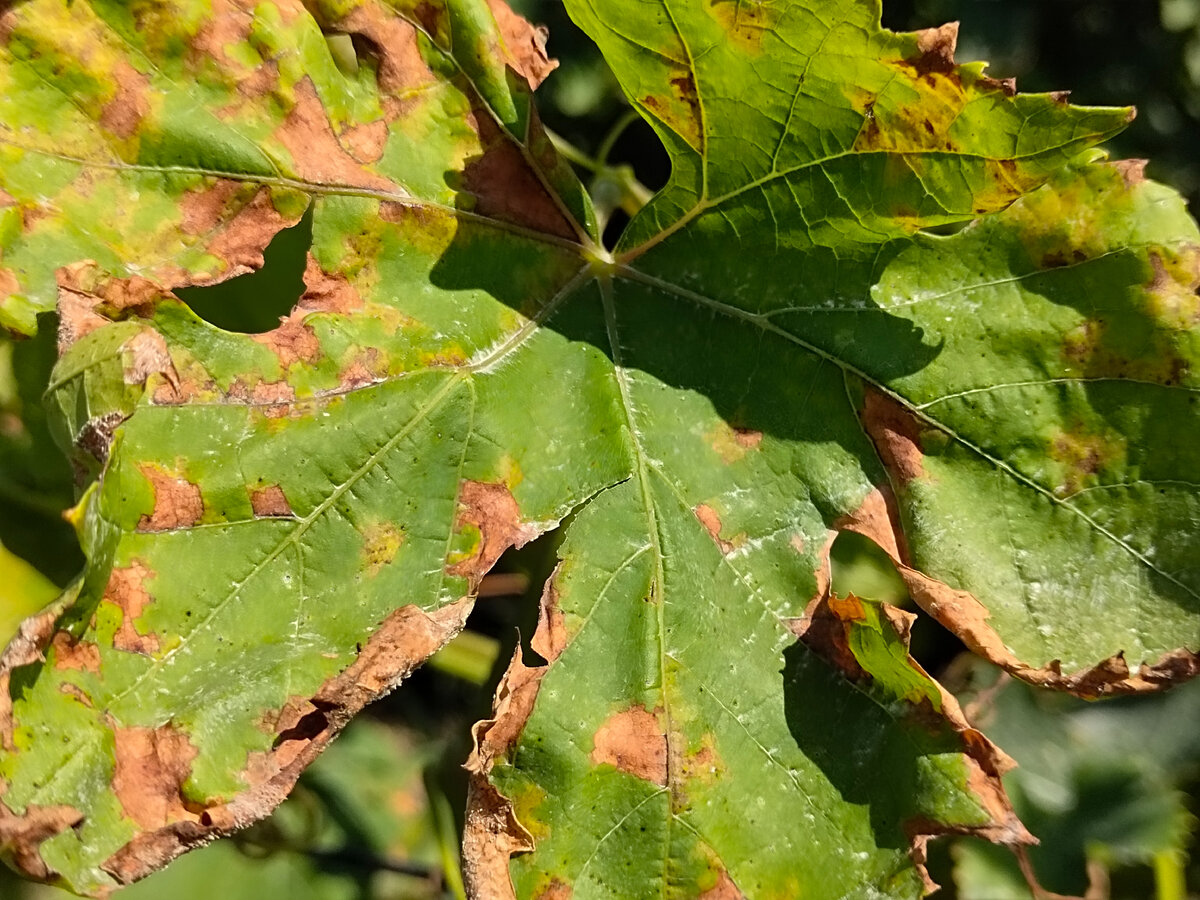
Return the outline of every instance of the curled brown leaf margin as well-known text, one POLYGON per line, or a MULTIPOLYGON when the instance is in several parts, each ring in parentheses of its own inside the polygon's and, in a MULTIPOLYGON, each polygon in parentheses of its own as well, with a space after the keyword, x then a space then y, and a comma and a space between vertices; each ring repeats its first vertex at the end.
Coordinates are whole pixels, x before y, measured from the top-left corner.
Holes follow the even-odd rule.
MULTIPOLYGON (((966 787, 989 817, 987 822, 977 825, 950 825, 920 816, 904 821, 903 828, 910 845, 910 856, 928 892, 938 888, 927 870, 928 844, 935 837, 954 835, 978 837, 1014 848, 1037 843, 1016 815, 1002 783, 1002 776, 1017 765, 1012 759, 969 723, 955 697, 944 689, 910 654, 905 663, 937 690, 940 705, 936 711, 926 702, 912 706, 912 717, 935 727, 948 726, 960 740, 962 757, 968 773, 966 787)), ((810 603, 803 617, 787 621, 788 627, 811 650, 854 683, 861 684, 871 681, 871 675, 860 666, 851 648, 850 632, 854 622, 862 617, 862 601, 852 595, 842 599, 827 592, 810 603)), ((886 627, 891 627, 907 651, 916 615, 887 604, 879 604, 886 627)))
MULTIPOLYGON (((477 723, 472 730, 473 748, 465 767, 469 776, 468 799, 463 844, 464 875, 469 895, 484 900, 517 900, 508 869, 511 856, 535 850, 535 839, 517 817, 512 802, 494 787, 489 776, 495 764, 509 758, 534 708, 543 678, 569 642, 555 588, 558 568, 547 581, 539 606, 538 623, 529 646, 546 661, 542 666, 526 666, 518 645, 496 691, 492 717, 477 723)), ((929 840, 944 835, 970 835, 1013 846, 1037 843, 1016 816, 1000 778, 1016 764, 1005 753, 969 724, 955 698, 929 677, 940 694, 941 710, 933 715, 959 735, 968 772, 968 787, 990 819, 978 826, 951 826, 921 817, 904 823, 905 834, 910 843, 910 856, 928 891, 937 889, 925 868, 929 840)), ((814 600, 803 617, 783 623, 803 642, 853 680, 867 674, 845 662, 854 658, 845 642, 844 620, 829 608, 829 595, 814 600)), ((914 615, 885 605, 885 617, 906 645, 914 615)), ((918 673, 928 676, 911 655, 907 661, 918 673)))
MULTIPOLYGON (((286 798, 302 773, 365 706, 391 692, 414 670, 461 632, 473 607, 481 577, 510 546, 519 547, 541 534, 541 527, 521 522, 516 503, 503 485, 464 481, 459 489, 459 521, 474 524, 481 533, 481 547, 469 571, 451 572, 468 578, 468 595, 430 613, 410 604, 396 609, 378 625, 351 664, 308 697, 294 697, 267 720, 275 738, 271 751, 251 755, 240 775, 247 788, 231 801, 200 808, 181 797, 146 797, 143 784, 134 784, 130 805, 166 809, 173 821, 140 831, 101 866, 122 887, 156 872, 179 855, 244 828, 268 816, 286 798)), ((31 807, 16 815, 2 800, 4 785, 0 781, 0 849, 27 877, 53 882, 56 875, 42 860, 38 848, 43 841, 83 821, 83 814, 69 806, 31 807)), ((0 750, 14 750, 11 673, 19 667, 45 663, 45 650, 65 633, 58 628, 67 597, 25 622, 0 658, 0 750)), ((133 729, 132 751, 147 758, 132 760, 132 765, 165 790, 179 790, 191 760, 159 759, 162 741, 186 754, 195 752, 167 723, 158 729, 133 729)), ((544 639, 534 644, 539 653, 555 652, 544 639)), ((565 643, 560 619, 556 641, 565 643)), ((117 732, 117 724, 106 718, 107 727, 117 732)))
POLYGON ((1085 699, 1161 691, 1200 675, 1200 654, 1185 647, 1164 653, 1158 660, 1131 667, 1123 651, 1076 672, 1064 672, 1059 659, 1037 667, 1021 659, 1008 649, 1000 635, 987 623, 991 615, 986 605, 973 595, 936 580, 912 566, 904 534, 897 493, 910 480, 923 476, 920 432, 927 425, 898 400, 870 387, 866 389, 860 417, 893 483, 874 488, 855 511, 835 521, 823 551, 819 595, 829 595, 829 549, 840 531, 852 531, 869 539, 889 556, 914 601, 975 653, 1034 686, 1066 692, 1085 699))
POLYGON ((547 662, 544 666, 526 666, 522 659, 522 649, 519 643, 496 690, 492 717, 477 723, 472 729, 473 749, 464 767, 468 773, 468 796, 463 841, 463 874, 469 895, 480 900, 517 900, 508 869, 511 855, 534 850, 534 838, 517 818, 512 803, 493 786, 489 776, 496 761, 507 757, 516 744, 533 710, 543 677, 565 648, 568 639, 558 602, 556 581, 561 563, 547 581, 540 601, 538 623, 530 643, 531 648, 547 662))
MULTIPOLYGON (((310 698, 289 700, 274 722, 275 741, 271 751, 252 757, 242 775, 248 787, 233 800, 199 809, 177 805, 173 811, 182 817, 163 826, 141 832, 101 865, 120 887, 152 874, 180 854, 232 833, 265 817, 286 798, 300 775, 362 708, 396 688, 409 674, 461 630, 475 601, 470 595, 428 614, 412 605, 399 608, 386 617, 350 666, 324 684, 310 698)), ((28 808, 17 815, 0 801, 0 850, 29 877, 53 882, 55 875, 41 858, 38 848, 43 841, 84 820, 81 812, 65 806, 28 808)), ((12 701, 9 682, 14 669, 44 662, 43 652, 55 639, 60 608, 56 607, 27 621, 0 658, 0 744, 12 750, 12 701)))

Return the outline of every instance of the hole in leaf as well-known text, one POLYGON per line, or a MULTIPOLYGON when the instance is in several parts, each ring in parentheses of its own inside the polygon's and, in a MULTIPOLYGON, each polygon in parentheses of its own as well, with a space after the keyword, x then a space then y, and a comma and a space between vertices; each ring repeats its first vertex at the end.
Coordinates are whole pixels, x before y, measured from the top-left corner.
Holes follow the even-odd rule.
POLYGON ((331 59, 343 76, 350 80, 362 80, 366 75, 373 79, 379 67, 379 62, 383 55, 378 45, 367 35, 322 29, 331 59))
POLYGON ((881 23, 883 27, 895 31, 899 31, 912 27, 911 23, 916 17, 917 10, 913 7, 919 5, 913 0, 890 0, 890 2, 884 3, 881 15, 881 23))
MULTIPOLYGON (((0 560, 7 559, 6 551, 21 559, 62 588, 83 568, 84 560, 75 531, 62 517, 62 512, 75 503, 73 470, 54 442, 42 397, 57 357, 56 345, 57 315, 45 314, 39 316, 37 337, 17 342, 0 336, 0 560)), ((17 575, 17 562, 8 562, 4 575, 10 584, 17 575)), ((20 590, 6 598, 15 611, 20 590)), ((31 583, 28 596, 35 596, 31 583)))
POLYGON ((910 654, 925 670, 935 677, 967 649, 958 638, 915 604, 891 560, 881 548, 868 538, 854 532, 844 531, 838 535, 831 550, 832 590, 840 596, 852 593, 863 598, 887 603, 918 614, 912 627, 910 654))
POLYGON ((312 205, 296 225, 278 232, 264 251, 264 264, 260 269, 212 286, 178 288, 173 292, 202 319, 226 331, 255 334, 270 331, 277 327, 281 318, 288 315, 305 290, 303 278, 308 250, 312 241, 312 205))
POLYGON ((671 169, 670 158, 653 128, 643 118, 638 118, 624 129, 613 145, 607 161, 610 165, 630 164, 637 179, 652 192, 657 192, 667 183, 671 169))
POLYGON ((483 581, 475 607, 466 621, 464 632, 469 637, 456 648, 459 659, 421 666, 408 677, 405 690, 395 692, 372 706, 375 715, 409 723, 433 723, 461 719, 467 724, 488 716, 494 691, 520 640, 523 660, 530 667, 546 663, 528 646, 537 625, 539 597, 558 560, 556 553, 564 531, 561 526, 521 548, 504 553, 483 581), (477 677, 483 660, 470 661, 472 655, 489 657, 492 669, 480 683, 477 677))
POLYGON ((629 222, 631 217, 622 210, 616 209, 606 225, 602 237, 602 242, 606 249, 612 250, 616 244, 629 222))
POLYGON ((905 586, 893 564, 884 551, 868 538, 854 532, 844 531, 837 536, 831 551, 832 590, 843 597, 849 592, 861 597, 904 608, 910 608, 912 603, 905 586))

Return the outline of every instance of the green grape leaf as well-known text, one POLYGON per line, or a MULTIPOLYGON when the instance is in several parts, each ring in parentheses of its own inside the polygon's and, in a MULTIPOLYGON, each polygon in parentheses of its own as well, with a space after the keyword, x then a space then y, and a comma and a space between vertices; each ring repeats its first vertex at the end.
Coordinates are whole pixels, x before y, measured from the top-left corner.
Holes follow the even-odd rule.
MULTIPOLYGON (((299 900, 355 900, 368 890, 371 896, 403 897, 407 900, 434 900, 445 896, 441 887, 455 876, 444 872, 435 798, 422 777, 445 749, 444 742, 362 716, 343 732, 338 741, 304 773, 295 792, 267 819, 230 840, 219 841, 180 859, 178 863, 121 892, 126 900, 149 900, 165 896, 188 900, 216 895, 234 900, 255 900, 284 893, 299 900)), ((7 885, 0 871, 0 886, 9 900, 65 900, 72 895, 52 887, 27 883, 7 885)))
POLYGON ((977 651, 1028 680, 1091 696, 1156 689, 1197 671, 1196 376, 1200 235, 1176 194, 1089 149, 1126 125, 1131 111, 1070 107, 1062 95, 1026 95, 954 59, 955 27, 901 35, 880 28, 877 2, 567 1, 671 156, 671 179, 606 251, 588 197, 539 124, 531 92, 551 70, 541 34, 494 0, 267 0, 261 3, 26 0, 0 13, 0 310, 9 329, 30 332, 36 312, 57 308, 61 355, 46 396, 85 490, 71 515, 88 559, 76 596, 25 624, 0 663, 0 847, 25 873, 97 895, 144 876, 184 851, 265 816, 346 722, 461 630, 480 580, 503 552, 567 523, 529 663, 519 654, 501 685, 494 717, 476 728, 463 869, 474 896, 919 896, 927 839, 947 832, 1025 841, 999 782, 1006 760, 907 655, 905 619, 882 607, 829 594, 829 545, 838 531, 859 531, 893 557, 913 599, 977 651), (257 335, 223 331, 179 299, 260 265, 265 244, 308 212, 312 231, 301 298, 277 328, 257 335))

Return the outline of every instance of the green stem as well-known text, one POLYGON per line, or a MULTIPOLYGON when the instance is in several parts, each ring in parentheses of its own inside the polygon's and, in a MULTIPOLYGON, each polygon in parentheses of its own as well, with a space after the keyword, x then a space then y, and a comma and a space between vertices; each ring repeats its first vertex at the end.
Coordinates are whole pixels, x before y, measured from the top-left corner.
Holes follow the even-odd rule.
POLYGON ((1154 858, 1154 867, 1156 890, 1156 900, 1187 900, 1187 892, 1185 866, 1186 858, 1184 854, 1174 849, 1158 852, 1154 858))
POLYGON ((638 112, 632 108, 627 110, 613 125, 602 141, 597 152, 596 161, 598 167, 606 167, 609 154, 618 139, 628 127, 640 118, 638 112))
POLYGON ((598 171, 601 167, 598 163, 581 150, 549 128, 544 126, 545 133, 558 153, 572 163, 592 172, 598 171))
POLYGON ((593 201, 597 206, 602 219, 606 220, 612 209, 618 206, 631 216, 643 207, 654 194, 638 181, 631 166, 625 165, 612 166, 607 163, 608 156, 623 131, 638 118, 638 112, 630 109, 616 121, 602 141, 596 158, 592 158, 559 135, 548 128, 544 129, 557 152, 570 162, 593 174, 593 201), (610 185, 616 188, 619 195, 616 203, 602 202, 596 195, 595 187, 598 182, 610 185))
POLYGON ((430 805, 430 809, 438 835, 438 841, 442 864, 445 887, 456 900, 467 900, 464 882, 462 878, 459 852, 460 836, 449 801, 445 794, 435 782, 432 773, 426 772, 426 790, 430 805))
POLYGON ((471 631, 463 631, 429 659, 429 665, 441 671, 476 685, 483 685, 488 681, 500 649, 499 643, 496 639, 471 631))

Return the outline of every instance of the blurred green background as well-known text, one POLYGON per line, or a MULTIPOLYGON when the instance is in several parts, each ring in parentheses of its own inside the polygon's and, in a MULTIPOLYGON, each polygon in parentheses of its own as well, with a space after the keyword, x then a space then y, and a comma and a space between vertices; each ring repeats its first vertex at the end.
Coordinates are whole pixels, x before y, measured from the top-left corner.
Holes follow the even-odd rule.
MULTIPOLYGON (((238 836, 191 854, 120 896, 127 898, 345 900, 463 897, 458 858, 469 725, 489 712, 491 692, 520 634, 531 634, 537 595, 554 561, 554 535, 503 558, 464 634, 391 697, 366 712, 308 773, 276 816, 238 836)), ((1189 858, 1200 786, 1200 683, 1153 698, 1092 704, 1033 691, 973 659, 940 627, 923 616, 914 630, 914 655, 960 697, 974 721, 1022 765, 1005 780, 1020 815, 1042 842, 1028 857, 1044 886, 1056 892, 1127 900, 1200 898, 1200 867, 1189 858)), ((1021 91, 1070 90, 1078 104, 1137 105, 1139 117, 1110 147, 1114 156, 1149 158, 1149 176, 1177 187, 1200 209, 1200 0, 885 0, 884 25, 905 30, 960 20, 959 61, 990 60, 993 77, 1016 77, 1021 91)), ((14 342, 0 336, 0 641, 12 633, 20 619, 54 597, 79 569, 83 559, 61 514, 74 501, 73 473, 51 440, 39 399, 54 360, 53 323, 48 317, 37 340, 14 342)), ((594 46, 570 23, 559 0, 513 0, 514 8, 551 29, 549 50, 562 64, 539 92, 541 114, 585 179, 609 223, 605 238, 611 243, 631 214, 667 178, 667 159, 650 128, 633 115, 594 46)), ((214 288, 180 292, 202 317, 231 331, 269 330, 299 295, 309 225, 304 222, 275 238, 263 271, 214 288)), ((941 900, 1027 900, 1032 896, 1011 853, 979 842, 938 842, 932 862, 941 900)), ((834 589, 908 606, 900 580, 869 542, 847 534, 834 545, 834 589)), ((47 900, 67 896, 55 889, 24 884, 0 868, 0 899, 47 900)))

